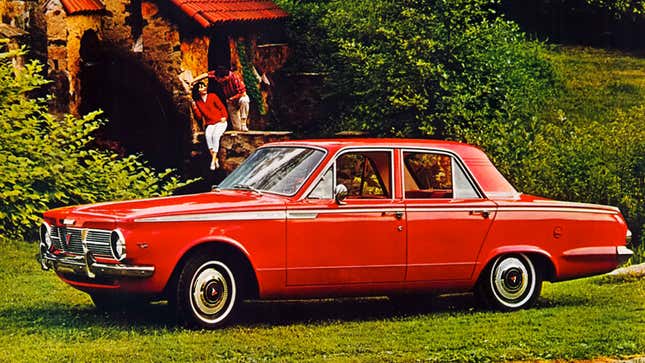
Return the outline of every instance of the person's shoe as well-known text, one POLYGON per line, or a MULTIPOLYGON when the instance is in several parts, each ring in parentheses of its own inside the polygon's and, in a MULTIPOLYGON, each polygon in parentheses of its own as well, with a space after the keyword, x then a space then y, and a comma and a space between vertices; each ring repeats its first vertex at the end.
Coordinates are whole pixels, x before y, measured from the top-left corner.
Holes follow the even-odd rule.
POLYGON ((219 163, 217 159, 213 159, 210 166, 210 170, 215 170, 219 168, 219 163))
POLYGON ((242 127, 241 131, 246 132, 250 131, 249 130, 247 126, 245 125, 243 126, 242 127))

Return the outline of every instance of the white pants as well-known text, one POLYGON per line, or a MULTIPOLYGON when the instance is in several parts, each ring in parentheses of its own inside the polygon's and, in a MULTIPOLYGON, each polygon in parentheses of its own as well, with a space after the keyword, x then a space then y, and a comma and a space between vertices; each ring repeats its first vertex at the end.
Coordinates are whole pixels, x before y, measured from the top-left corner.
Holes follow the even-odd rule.
POLYGON ((239 98, 237 104, 233 104, 227 103, 227 108, 232 125, 234 129, 238 131, 242 129, 246 124, 248 118, 250 98, 246 95, 239 98))
POLYGON ((217 153, 219 149, 220 138, 226 130, 227 126, 227 122, 219 122, 219 123, 208 125, 205 130, 205 136, 208 149, 217 153))

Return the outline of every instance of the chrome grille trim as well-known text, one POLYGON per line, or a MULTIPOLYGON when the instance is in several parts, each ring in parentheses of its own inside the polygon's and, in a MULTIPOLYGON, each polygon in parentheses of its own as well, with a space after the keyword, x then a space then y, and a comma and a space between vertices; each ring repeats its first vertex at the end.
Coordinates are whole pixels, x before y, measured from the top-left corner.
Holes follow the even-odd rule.
POLYGON ((84 252, 83 244, 94 255, 100 257, 114 258, 110 242, 111 230, 104 230, 77 228, 62 226, 53 226, 51 237, 55 248, 70 253, 82 255, 84 252), (70 236, 69 244, 67 243, 66 238, 68 232, 70 236), (84 230, 86 234, 85 240, 81 240, 84 230))

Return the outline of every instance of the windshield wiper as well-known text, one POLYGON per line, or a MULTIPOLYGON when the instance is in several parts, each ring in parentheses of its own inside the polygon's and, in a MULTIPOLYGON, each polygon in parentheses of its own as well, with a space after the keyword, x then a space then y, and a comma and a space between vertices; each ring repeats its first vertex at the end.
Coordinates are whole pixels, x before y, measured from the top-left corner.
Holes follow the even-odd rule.
POLYGON ((258 195, 262 195, 262 192, 259 190, 247 184, 243 184, 239 183, 234 185, 233 188, 236 189, 248 190, 258 194, 258 195))

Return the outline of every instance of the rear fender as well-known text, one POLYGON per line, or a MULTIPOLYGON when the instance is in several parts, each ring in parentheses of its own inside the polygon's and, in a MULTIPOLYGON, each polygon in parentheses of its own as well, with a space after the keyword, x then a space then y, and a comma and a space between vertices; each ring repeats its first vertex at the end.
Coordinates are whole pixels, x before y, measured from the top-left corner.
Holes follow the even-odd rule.
POLYGON ((473 275, 475 281, 478 281, 481 273, 495 258, 502 255, 522 253, 528 255, 536 255, 540 257, 542 261, 546 261, 550 262, 550 267, 554 270, 546 273, 550 274, 549 278, 555 278, 558 274, 559 269, 556 262, 548 252, 536 246, 530 245, 507 245, 498 247, 488 252, 478 263, 475 269, 475 273, 473 275))

